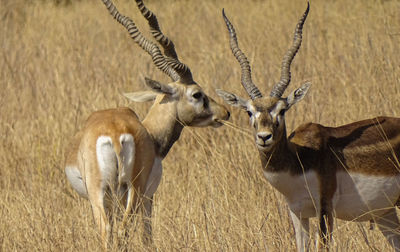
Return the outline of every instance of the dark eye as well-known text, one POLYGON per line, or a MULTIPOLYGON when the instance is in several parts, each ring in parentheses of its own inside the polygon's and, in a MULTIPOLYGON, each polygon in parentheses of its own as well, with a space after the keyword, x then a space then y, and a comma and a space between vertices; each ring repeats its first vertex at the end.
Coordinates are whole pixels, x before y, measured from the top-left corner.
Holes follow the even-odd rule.
POLYGON ((284 115, 286 111, 285 109, 282 109, 279 113, 280 116, 284 116, 284 115))
POLYGON ((194 97, 192 98, 199 99, 202 97, 202 93, 201 92, 197 92, 192 95, 194 97))
POLYGON ((250 118, 252 116, 252 112, 248 111, 247 112, 250 118))

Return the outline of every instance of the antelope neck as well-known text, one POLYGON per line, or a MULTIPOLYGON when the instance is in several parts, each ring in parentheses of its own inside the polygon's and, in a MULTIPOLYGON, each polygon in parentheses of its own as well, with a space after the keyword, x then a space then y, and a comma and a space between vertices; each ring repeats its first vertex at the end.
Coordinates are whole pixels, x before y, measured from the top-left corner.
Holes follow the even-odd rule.
POLYGON ((170 102, 162 103, 157 99, 153 105, 144 119, 142 123, 145 127, 153 139, 157 155, 162 158, 166 156, 173 145, 179 138, 184 126, 178 121, 177 116, 176 107, 174 102, 170 102))
POLYGON ((289 172, 293 174, 297 173, 298 163, 297 158, 294 153, 292 153, 288 145, 288 141, 286 135, 286 129, 282 136, 282 137, 276 145, 272 149, 267 151, 263 151, 259 150, 259 153, 263 169, 266 172, 289 172))

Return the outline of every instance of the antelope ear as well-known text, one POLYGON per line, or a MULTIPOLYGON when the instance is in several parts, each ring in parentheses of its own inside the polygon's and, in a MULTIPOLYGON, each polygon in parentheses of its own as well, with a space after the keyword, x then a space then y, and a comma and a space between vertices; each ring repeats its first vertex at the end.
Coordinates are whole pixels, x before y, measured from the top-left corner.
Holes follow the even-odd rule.
POLYGON ((303 99, 308 91, 312 83, 308 82, 306 83, 305 83, 299 88, 292 92, 287 98, 288 107, 286 108, 288 109, 293 105, 303 99))
POLYGON ((166 84, 163 84, 157 81, 145 77, 145 82, 148 87, 152 89, 153 92, 166 94, 173 95, 177 92, 176 89, 166 84))
POLYGON ((126 93, 122 94, 127 98, 135 102, 144 102, 156 100, 155 99, 157 95, 158 94, 152 91, 137 91, 139 92, 126 93))
POLYGON ((243 109, 247 110, 247 100, 236 95, 232 93, 219 89, 217 89, 216 92, 220 97, 224 99, 224 101, 230 105, 242 108, 243 109))

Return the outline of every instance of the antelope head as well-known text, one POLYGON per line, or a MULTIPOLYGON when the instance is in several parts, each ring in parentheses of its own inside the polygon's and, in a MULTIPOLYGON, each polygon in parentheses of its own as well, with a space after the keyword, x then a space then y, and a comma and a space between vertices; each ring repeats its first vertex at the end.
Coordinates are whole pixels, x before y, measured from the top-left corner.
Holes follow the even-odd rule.
POLYGON ((122 15, 110 0, 102 0, 113 17, 128 30, 131 37, 138 45, 150 55, 156 67, 169 76, 173 81, 167 84, 146 78, 145 81, 150 90, 124 94, 129 99, 136 102, 143 102, 156 100, 155 105, 163 106, 164 114, 175 115, 175 119, 185 126, 193 126, 197 127, 210 126, 217 127, 222 125, 221 120, 229 120, 229 112, 223 105, 216 103, 213 99, 206 95, 200 86, 194 81, 189 67, 179 60, 173 42, 161 32, 156 16, 145 6, 142 0, 136 0, 137 5, 142 14, 147 20, 150 27, 150 31, 154 38, 162 46, 163 54, 157 45, 144 37, 130 18, 122 15))
POLYGON ((291 78, 290 67, 292 61, 300 47, 302 39, 302 28, 309 11, 309 3, 307 8, 297 25, 295 30, 293 43, 285 55, 283 59, 281 70, 281 77, 279 81, 273 88, 268 97, 263 96, 255 84, 252 82, 250 65, 245 55, 239 48, 234 27, 226 16, 223 9, 222 14, 230 35, 230 45, 232 52, 240 64, 241 68, 241 82, 251 99, 242 98, 235 94, 221 90, 217 90, 217 94, 223 98, 228 104, 242 108, 248 113, 252 127, 257 148, 263 152, 272 150, 285 136, 286 139, 285 113, 293 105, 302 99, 306 95, 311 83, 306 83, 294 91, 287 97, 281 97, 288 86, 291 78))

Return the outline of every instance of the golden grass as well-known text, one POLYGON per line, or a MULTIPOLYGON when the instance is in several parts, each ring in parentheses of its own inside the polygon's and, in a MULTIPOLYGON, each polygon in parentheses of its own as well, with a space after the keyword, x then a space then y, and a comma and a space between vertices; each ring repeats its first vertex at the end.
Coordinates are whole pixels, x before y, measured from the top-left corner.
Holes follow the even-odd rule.
MULTIPOLYGON (((128 36, 125 30, 111 18, 100 1, 78 1, 70 5, 55 6, 44 1, 28 4, 22 0, 2 0, 0 12, 0 119, 0 251, 95 251, 99 249, 99 237, 91 215, 89 202, 80 198, 69 186, 63 171, 63 155, 70 139, 90 113, 99 109, 130 105, 142 119, 151 104, 130 104, 120 92, 142 90, 145 76, 167 82, 168 78, 154 67, 149 56, 138 48, 128 36)), ((263 178, 257 154, 251 138, 243 132, 225 126, 218 129, 186 129, 163 163, 164 171, 162 182, 156 194, 153 220, 155 247, 161 251, 283 251, 295 249, 294 235, 284 199, 263 178)), ((290 91, 305 81, 312 81, 312 88, 307 97, 286 114, 289 132, 304 122, 312 121, 333 126, 379 115, 399 116, 400 104, 400 30, 399 1, 358 0, 351 1, 341 0, 334 1, 314 0, 311 4, 311 11, 305 25, 303 45, 293 64, 293 77, 290 91)), ((211 95, 216 97, 214 89, 219 88, 245 95, 240 83, 240 69, 228 46, 228 36, 220 14, 223 7, 237 30, 240 45, 251 62, 254 81, 264 93, 268 93, 272 85, 279 77, 281 59, 291 40, 295 24, 306 7, 306 1, 281 0, 259 1, 149 1, 147 5, 157 14, 163 30, 174 41, 181 60, 191 66, 195 80, 211 95)), ((380 232, 368 230, 369 225, 337 221, 335 228, 333 251, 383 251, 391 249, 380 232)), ((146 24, 132 1, 115 1, 121 11, 130 15, 145 34, 149 34, 146 24)), ((129 242, 128 248, 135 251, 153 250, 142 246, 139 226, 129 242)), ((232 108, 232 123, 248 130, 246 114, 232 108)))

